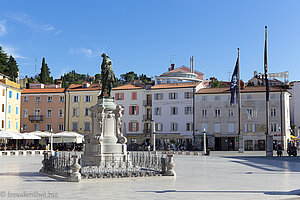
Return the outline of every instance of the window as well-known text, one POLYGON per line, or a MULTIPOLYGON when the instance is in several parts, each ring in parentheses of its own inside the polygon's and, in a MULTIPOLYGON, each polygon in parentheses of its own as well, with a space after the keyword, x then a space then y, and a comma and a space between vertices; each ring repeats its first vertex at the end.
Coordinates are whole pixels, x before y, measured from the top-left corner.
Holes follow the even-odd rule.
POLYGON ((85 96, 85 102, 91 102, 92 100, 92 96, 85 96))
POLYGON ((192 97, 192 92, 185 92, 184 94, 184 98, 187 99, 191 99, 192 97))
POLYGON ((11 120, 9 118, 8 123, 8 129, 11 129, 11 120))
POLYGON ((18 131, 19 130, 18 121, 16 119, 16 131, 18 131))
POLYGON ((246 111, 247 118, 249 119, 253 118, 253 109, 251 108, 247 108, 246 111))
POLYGON ((124 100, 124 93, 115 93, 115 100, 124 100))
POLYGON ((35 101, 36 103, 40 103, 40 97, 38 95, 36 98, 35 96, 35 101))
POLYGON ((79 130, 78 129, 78 123, 77 122, 73 122, 72 126, 72 130, 75 131, 79 130))
POLYGON ((46 125, 46 130, 48 131, 52 131, 52 124, 48 123, 46 125))
POLYGON ((170 93, 169 94, 169 99, 177 99, 178 98, 178 94, 174 92, 170 93))
POLYGON ((23 102, 26 103, 28 102, 28 97, 24 96, 23 98, 23 102))
POLYGON ((3 113, 5 109, 5 105, 3 104, 2 104, 2 111, 3 113))
POLYGON ((255 124, 253 123, 246 123, 245 126, 245 132, 255 132, 255 124))
POLYGON ((221 117, 221 110, 219 109, 215 109, 215 117, 221 117))
POLYGON ((277 115, 277 113, 276 108, 272 108, 270 109, 271 113, 270 112, 271 117, 276 117, 277 115))
POLYGON ((85 108, 85 116, 89 116, 89 108, 85 108))
POLYGON ((12 91, 9 91, 9 98, 12 98, 12 91))
POLYGON ((28 130, 28 126, 25 122, 23 125, 22 123, 22 129, 23 131, 27 131, 28 130))
POLYGON ((64 102, 64 96, 59 96, 59 102, 62 103, 64 102))
POLYGON ((52 96, 48 96, 47 98, 47 102, 50 103, 52 103, 52 98, 53 100, 52 96))
POLYGON ((202 96, 202 101, 207 101, 207 96, 202 96))
POLYGON ((131 95, 131 100, 137 100, 137 93, 136 92, 132 92, 131 95))
POLYGON ((154 96, 154 100, 163 100, 163 93, 155 93, 154 96))
POLYGON ((34 131, 39 131, 40 129, 40 128, 39 124, 35 123, 37 124, 34 124, 34 131))
POLYGON ((73 101, 74 103, 78 103, 80 101, 80 97, 78 96, 73 96, 73 101))
POLYGON ((3 89, 3 91, 2 95, 5 96, 5 89, 3 89))
POLYGON ((138 115, 138 106, 129 106, 129 115, 138 115))
POLYGON ((270 130, 271 132, 275 132, 279 131, 279 124, 274 122, 271 122, 270 125, 270 130))
POLYGON ((201 117, 207 117, 207 109, 202 109, 201 112, 201 117))
POLYGON ((19 107, 16 107, 16 114, 19 114, 19 107))
POLYGON ((51 109, 47 109, 47 118, 52 118, 52 110, 51 109))
POLYGON ((169 84, 170 83, 170 79, 166 79, 166 83, 169 84))
POLYGON ((208 132, 208 127, 207 123, 202 123, 201 126, 201 132, 205 132, 204 131, 208 132))
POLYGON ((80 112, 79 108, 73 108, 72 116, 79 116, 79 110, 80 112))
POLYGON ((41 109, 35 109, 34 111, 34 115, 37 116, 39 116, 41 111, 39 110, 41 109))
POLYGON ((11 113, 11 105, 9 105, 8 108, 8 113, 11 113))
POLYGON ((4 128, 4 120, 2 120, 2 128, 4 128))
POLYGON ((138 132, 139 128, 139 123, 137 122, 129 122, 129 131, 132 132, 138 132))
POLYGON ((137 143, 137 139, 133 138, 131 140, 131 144, 136 144, 137 143))
POLYGON ((185 115, 191 115, 192 113, 192 107, 188 106, 190 107, 185 107, 185 115))
POLYGON ((155 109, 154 107, 154 114, 157 115, 161 115, 161 108, 160 107, 156 107, 155 109))
POLYGON ((233 117, 234 116, 234 112, 233 108, 229 108, 228 111, 228 117, 233 117))
POLYGON ((215 123, 214 126, 214 132, 216 133, 220 133, 220 123, 215 123))
POLYGON ((85 122, 85 129, 83 130, 87 131, 90 131, 90 122, 85 122))
POLYGON ((19 100, 19 93, 16 93, 16 99, 19 100))
POLYGON ((162 123, 155 123, 155 131, 156 131, 158 132, 163 131, 163 127, 162 123))
POLYGON ((252 99, 252 96, 251 95, 247 95, 246 99, 247 98, 248 99, 252 99))
POLYGON ((228 133, 233 133, 234 131, 234 123, 228 123, 228 133))
POLYGON ((176 107, 171 107, 171 115, 177 115, 178 113, 178 108, 176 107))
POLYGON ((59 110, 59 118, 63 118, 63 109, 61 107, 59 110))
POLYGON ((178 124, 174 122, 171 122, 170 127, 170 131, 177 131, 178 129, 178 124))
POLYGON ((58 130, 61 131, 65 130, 64 129, 64 124, 59 124, 58 126, 58 130))
POLYGON ((192 131, 193 129, 193 124, 191 122, 187 122, 189 123, 186 123, 186 131, 192 131))
POLYGON ((215 100, 220 100, 220 96, 215 96, 215 100))

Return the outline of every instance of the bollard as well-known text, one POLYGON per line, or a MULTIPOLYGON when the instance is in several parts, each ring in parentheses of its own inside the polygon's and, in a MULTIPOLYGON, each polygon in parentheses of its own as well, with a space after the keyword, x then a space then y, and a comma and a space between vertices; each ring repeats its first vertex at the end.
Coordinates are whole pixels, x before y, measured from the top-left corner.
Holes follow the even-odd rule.
POLYGON ((168 176, 176 176, 175 169, 174 171, 175 163, 174 164, 173 159, 174 155, 170 154, 166 156, 168 156, 168 158, 167 169, 163 175, 168 176))
POLYGON ((73 164, 71 166, 72 172, 69 178, 67 179, 71 182, 79 182, 81 179, 81 175, 79 171, 81 167, 78 162, 78 155, 72 155, 73 160, 73 164))

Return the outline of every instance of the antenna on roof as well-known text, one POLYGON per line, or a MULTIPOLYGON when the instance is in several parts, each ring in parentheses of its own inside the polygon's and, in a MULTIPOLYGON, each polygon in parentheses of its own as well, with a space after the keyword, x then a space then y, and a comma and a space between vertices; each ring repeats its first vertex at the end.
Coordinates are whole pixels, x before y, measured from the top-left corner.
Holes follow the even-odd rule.
POLYGON ((190 72, 193 73, 194 73, 194 57, 193 55, 190 59, 190 72))

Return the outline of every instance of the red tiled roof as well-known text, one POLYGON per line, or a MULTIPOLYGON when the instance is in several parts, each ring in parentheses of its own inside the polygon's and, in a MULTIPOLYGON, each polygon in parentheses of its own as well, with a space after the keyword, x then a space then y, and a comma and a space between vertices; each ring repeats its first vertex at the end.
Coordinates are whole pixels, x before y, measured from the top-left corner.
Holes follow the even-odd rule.
POLYGON ((63 93, 65 90, 65 88, 38 88, 36 89, 22 89, 24 90, 20 93, 25 94, 41 93, 63 93))
POLYGON ((100 90, 101 88, 98 83, 94 83, 96 84, 91 84, 89 87, 85 88, 80 84, 71 84, 67 89, 67 91, 87 91, 96 90, 100 90))
POLYGON ((111 89, 114 90, 130 90, 141 89, 145 89, 143 87, 134 85, 132 84, 127 84, 117 87, 111 89))
POLYGON ((198 82, 184 82, 182 83, 176 83, 162 84, 158 84, 151 87, 152 91, 154 89, 163 89, 178 88, 186 88, 195 87, 200 83, 198 82))
MULTIPOLYGON (((227 87, 223 88, 203 88, 199 90, 196 94, 213 94, 226 93, 230 93, 230 87, 227 87)), ((256 86, 258 87, 252 86, 247 86, 249 87, 242 88, 241 91, 242 93, 265 92, 266 92, 266 90, 265 86, 256 86)), ((287 91, 286 89, 275 87, 270 87, 270 92, 287 91)))

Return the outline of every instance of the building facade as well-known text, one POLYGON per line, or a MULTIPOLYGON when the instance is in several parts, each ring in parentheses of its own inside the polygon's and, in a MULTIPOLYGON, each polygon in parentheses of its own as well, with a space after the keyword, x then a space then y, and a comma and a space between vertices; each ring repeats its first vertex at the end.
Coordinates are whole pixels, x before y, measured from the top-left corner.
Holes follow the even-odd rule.
POLYGON ((194 93, 200 89, 204 87, 203 82, 184 82, 186 83, 181 83, 159 84, 151 87, 152 101, 152 118, 155 125, 155 131, 156 145, 160 148, 166 148, 168 144, 184 145, 189 148, 191 148, 194 136, 194 93))
POLYGON ((65 92, 66 98, 66 108, 65 129, 68 131, 74 131, 82 134, 87 135, 91 133, 91 118, 89 109, 96 104, 101 90, 100 84, 91 84, 85 81, 81 84, 72 84, 67 88, 65 92))
MULTIPOLYGON (((196 136, 196 144, 203 148, 203 134, 205 130, 208 137, 208 147, 213 150, 238 150, 238 113, 237 104, 230 105, 230 88, 204 88, 196 93, 196 136)), ((242 104, 241 111, 241 133, 243 136, 245 150, 265 150, 266 142, 266 125, 266 114, 265 87, 248 87, 241 89, 242 104)), ((274 147, 279 142, 286 147, 287 143, 290 139, 290 119, 289 102, 290 94, 287 90, 278 88, 270 87, 270 121, 269 128, 270 132, 273 136, 274 142, 274 147)))
POLYGON ((146 120, 145 111, 143 105, 146 99, 145 90, 143 86, 137 86, 133 84, 127 84, 122 86, 118 87, 112 89, 112 95, 115 99, 116 104, 123 106, 124 112, 123 110, 122 125, 123 131, 127 138, 129 146, 136 144, 141 144, 145 142, 150 142, 150 132, 145 133, 144 126, 144 120, 146 120), (149 135, 146 134, 149 133, 149 135))
POLYGON ((7 130, 15 132, 19 132, 20 130, 20 110, 21 104, 20 106, 21 93, 20 86, 19 84, 9 80, 7 78, 3 78, 5 79, 0 80, 0 90, 1 112, 0 116, 1 124, 1 130, 7 130))
POLYGON ((21 104, 21 132, 44 131, 52 131, 55 133, 60 132, 65 130, 65 113, 66 109, 65 104, 65 88, 44 88, 43 83, 41 88, 36 87, 38 86, 33 86, 33 88, 23 89, 22 93, 21 104))

